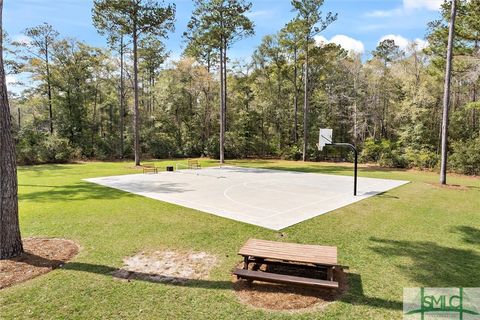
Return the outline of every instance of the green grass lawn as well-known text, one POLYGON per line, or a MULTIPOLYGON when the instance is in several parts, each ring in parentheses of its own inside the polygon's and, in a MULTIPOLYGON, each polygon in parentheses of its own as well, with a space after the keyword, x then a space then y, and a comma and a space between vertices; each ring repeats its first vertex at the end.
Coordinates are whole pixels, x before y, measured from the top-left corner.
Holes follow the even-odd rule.
MULTIPOLYGON (((283 230, 286 236, 280 239, 279 233, 178 206, 83 182, 83 178, 135 173, 129 162, 34 166, 19 168, 20 217, 23 237, 35 236, 60 237, 75 240, 81 247, 80 254, 63 268, 25 283, 0 291, 0 319, 50 318, 89 319, 302 319, 357 319, 402 318, 402 287, 480 287, 480 179, 451 175, 449 182, 466 188, 449 189, 437 187, 438 174, 426 172, 362 168, 359 176, 408 180, 412 183, 299 224, 283 230), (350 267, 348 278, 350 289, 344 297, 321 312, 296 314, 255 310, 239 303, 232 289, 230 272, 240 259, 235 253, 247 239, 252 237, 301 243, 332 245, 339 247, 339 262, 350 267), (196 281, 183 285, 163 284, 140 281, 124 282, 113 279, 109 273, 122 265, 123 258, 143 250, 171 249, 205 251, 217 255, 220 260, 207 281, 196 281)), ((344 165, 259 160, 229 162, 236 165, 276 169, 351 175, 351 168, 344 165)), ((178 161, 157 161, 159 165, 173 164, 178 161)), ((202 165, 214 165, 215 161, 203 161, 202 165)))

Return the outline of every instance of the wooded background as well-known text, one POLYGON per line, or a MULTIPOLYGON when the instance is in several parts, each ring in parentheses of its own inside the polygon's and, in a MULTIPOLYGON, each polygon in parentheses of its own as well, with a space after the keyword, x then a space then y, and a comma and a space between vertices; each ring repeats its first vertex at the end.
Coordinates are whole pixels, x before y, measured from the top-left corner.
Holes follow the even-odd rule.
MULTIPOLYGON (((15 130, 18 162, 24 164, 65 162, 76 159, 110 159, 133 158, 136 127, 138 131, 138 152, 145 158, 220 156, 220 136, 224 134, 225 158, 272 157, 300 160, 306 143, 305 160, 350 160, 348 153, 327 148, 321 153, 316 148, 319 127, 333 128, 336 142, 353 142, 362 151, 360 160, 392 167, 438 168, 439 164, 443 89, 450 8, 448 2, 443 6, 439 19, 426 25, 428 48, 419 48, 415 42, 403 51, 391 40, 385 40, 365 59, 336 45, 315 42, 313 36, 335 21, 335 14, 321 14, 322 0, 291 1, 298 15, 276 34, 265 36, 247 63, 228 59, 228 50, 233 42, 254 33, 254 26, 246 16, 252 5, 245 1, 197 0, 185 37, 186 48, 180 60, 167 62, 168 52, 162 41, 173 29, 175 5, 161 5, 153 1, 134 0, 135 5, 126 9, 120 0, 95 1, 93 23, 108 40, 108 48, 97 48, 59 33, 46 23, 24 30, 30 41, 21 43, 6 42, 6 73, 27 73, 35 80, 34 86, 16 94, 10 92, 10 104, 15 130), (138 18, 138 32, 122 27, 138 18), (316 16, 305 16, 303 10, 314 5, 316 16), (138 107, 137 123, 133 119, 138 107)), ((468 174, 480 174, 480 104, 477 100, 480 71, 480 1, 459 1, 454 50, 449 138, 450 170, 468 174)))

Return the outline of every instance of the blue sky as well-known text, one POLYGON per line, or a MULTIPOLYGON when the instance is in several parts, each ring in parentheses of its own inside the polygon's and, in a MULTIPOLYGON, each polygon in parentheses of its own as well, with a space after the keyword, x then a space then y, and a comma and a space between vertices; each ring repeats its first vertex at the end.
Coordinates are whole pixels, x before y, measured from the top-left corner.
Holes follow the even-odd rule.
MULTIPOLYGON (((404 46, 407 40, 424 39, 427 23, 439 17, 438 7, 442 0, 325 0, 324 11, 338 12, 338 20, 322 33, 322 41, 332 41, 340 44, 349 49, 360 51, 367 55, 374 49, 380 39, 387 36, 395 39, 400 46, 404 46)), ((63 36, 73 37, 96 46, 106 46, 105 39, 98 35, 91 22, 92 0, 4 0, 4 26, 11 38, 19 38, 23 29, 45 22, 52 24, 63 36)), ((254 22, 256 32, 255 36, 241 41, 235 44, 231 51, 231 56, 237 59, 248 59, 264 35, 275 33, 285 25, 294 15, 291 11, 290 0, 253 0, 253 8, 250 16, 254 22)), ((176 30, 166 41, 167 47, 175 57, 181 53, 183 44, 182 36, 192 11, 192 0, 178 0, 173 2, 177 4, 177 15, 176 30)))

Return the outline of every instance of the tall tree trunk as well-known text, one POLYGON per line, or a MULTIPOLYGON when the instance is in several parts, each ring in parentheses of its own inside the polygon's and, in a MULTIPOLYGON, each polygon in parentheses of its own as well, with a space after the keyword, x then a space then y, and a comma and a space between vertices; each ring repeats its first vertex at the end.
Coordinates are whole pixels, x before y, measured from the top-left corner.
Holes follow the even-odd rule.
POLYGON ((442 131, 441 147, 442 146, 441 162, 440 183, 445 185, 447 181, 447 169, 448 147, 448 135, 449 113, 450 88, 451 82, 452 56, 453 58, 453 44, 455 33, 456 5, 456 0, 452 0, 451 5, 451 16, 450 21, 448 42, 447 55, 445 78, 443 108, 442 131))
POLYGON ((220 155, 220 163, 224 163, 225 162, 224 157, 224 142, 225 136, 224 138, 225 129, 224 131, 225 119, 224 98, 225 98, 224 93, 224 74, 223 67, 224 69, 223 56, 223 45, 221 45, 220 50, 220 137, 219 141, 220 145, 219 147, 220 155))
POLYGON ((205 148, 207 144, 209 137, 209 129, 210 119, 209 115, 210 111, 210 106, 209 89, 203 91, 203 92, 205 96, 205 102, 204 115, 203 122, 202 143, 202 153, 204 153, 205 148))
POLYGON ((92 151, 91 153, 93 158, 94 155, 95 143, 95 136, 98 132, 97 119, 97 107, 98 87, 98 82, 95 87, 94 101, 93 108, 93 115, 91 131, 91 139, 92 151))
MULTIPOLYGON (((477 111, 474 107, 472 110, 472 128, 474 132, 477 131, 478 125, 477 126, 478 120, 477 111)), ((477 82, 474 82, 473 85, 472 102, 476 102, 477 100, 477 82)), ((475 51, 478 55, 479 51, 479 39, 476 39, 474 45, 475 51)))
POLYGON ((224 74, 223 78, 224 84, 223 83, 224 89, 224 127, 223 125, 224 131, 224 136, 227 130, 227 90, 228 92, 227 83, 227 48, 226 41, 224 38, 223 47, 224 45, 223 52, 223 70, 224 74))
POLYGON ((133 52, 134 84, 134 119, 133 123, 134 129, 134 145, 135 165, 140 167, 140 140, 139 133, 140 135, 139 124, 139 99, 138 76, 138 38, 137 23, 134 18, 133 27, 133 52))
POLYGON ((53 112, 52 97, 51 80, 50 73, 49 56, 48 41, 46 41, 47 44, 45 50, 46 71, 47 81, 47 91, 49 107, 49 118, 50 134, 53 134, 54 129, 53 122, 53 112))
POLYGON ((123 36, 122 34, 120 41, 120 65, 121 63, 120 72, 120 158, 122 158, 123 160, 124 154, 124 123, 125 111, 124 96, 125 98, 124 91, 124 53, 123 36))
POLYGON ((294 121, 293 138, 295 145, 298 141, 298 96, 297 79, 298 75, 297 54, 297 49, 295 46, 294 51, 294 121))
POLYGON ((305 72, 304 85, 304 115, 303 124, 304 128, 303 140, 304 138, 303 145, 303 150, 302 161, 306 161, 307 156, 308 140, 308 101, 309 97, 308 92, 308 66, 309 68, 308 62, 309 56, 308 58, 309 48, 309 39, 307 36, 306 40, 305 61, 305 67, 304 74, 305 72))
POLYGON ((354 93, 354 109, 353 122, 354 120, 353 138, 354 144, 357 145, 358 131, 358 116, 357 97, 357 74, 355 74, 354 77, 353 85, 354 93))
POLYGON ((152 78, 152 94, 151 107, 153 113, 155 111, 156 101, 155 89, 156 81, 155 74, 153 71, 152 78))
POLYGON ((3 0, 0 0, 0 151, 0 247, 0 259, 7 259, 18 256, 23 253, 23 249, 20 232, 18 216, 17 174, 16 169, 16 158, 14 142, 11 132, 11 117, 7 94, 6 81, 3 60, 3 33, 2 22, 3 0))
POLYGON ((154 86, 155 72, 156 71, 152 70, 150 72, 149 92, 149 101, 150 115, 152 115, 154 110, 154 86))
MULTIPOLYGON (((472 110, 472 128, 474 132, 477 130, 477 111, 474 107, 472 110)), ((472 102, 476 102, 477 100, 477 88, 475 83, 474 86, 472 96, 472 102)))

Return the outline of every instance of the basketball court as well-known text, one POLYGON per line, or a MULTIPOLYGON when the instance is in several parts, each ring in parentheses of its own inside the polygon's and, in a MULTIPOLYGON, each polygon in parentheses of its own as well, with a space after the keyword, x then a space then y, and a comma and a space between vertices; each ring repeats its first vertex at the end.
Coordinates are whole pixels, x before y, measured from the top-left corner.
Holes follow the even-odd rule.
POLYGON ((186 169, 156 174, 138 174, 86 179, 86 181, 132 193, 138 195, 190 208, 226 218, 275 230, 279 230, 331 211, 365 199, 403 185, 409 181, 366 178, 359 177, 357 197, 353 195, 353 177, 334 175, 225 166, 193 170, 186 169))

